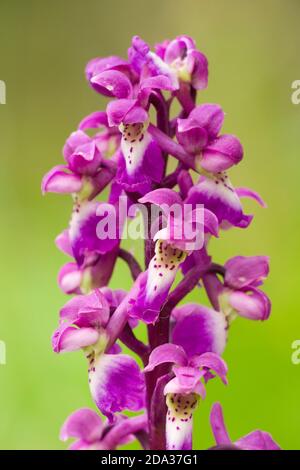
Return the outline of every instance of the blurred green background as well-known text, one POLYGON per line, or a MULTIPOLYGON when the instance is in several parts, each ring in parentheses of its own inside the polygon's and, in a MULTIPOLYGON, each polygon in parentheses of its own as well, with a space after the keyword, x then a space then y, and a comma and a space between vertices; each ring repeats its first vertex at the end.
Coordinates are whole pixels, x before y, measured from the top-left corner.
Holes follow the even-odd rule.
MULTIPOLYGON (((235 186, 248 186, 259 191, 268 203, 268 210, 263 210, 250 203, 245 208, 255 213, 254 222, 248 230, 229 231, 212 245, 215 260, 221 262, 237 254, 245 255, 268 254, 271 258, 271 274, 265 287, 274 304, 269 322, 261 323, 238 319, 232 327, 225 357, 229 366, 229 386, 225 388, 216 381, 209 382, 208 396, 197 411, 195 449, 214 444, 207 420, 211 403, 219 399, 224 406, 225 418, 233 440, 258 427, 270 431, 281 446, 287 449, 300 449, 300 367, 291 363, 291 343, 300 337, 299 266, 299 136, 300 106, 291 104, 291 83, 300 77, 299 30, 300 1, 296 0, 216 0, 209 2, 202 0, 143 0, 132 2, 90 0, 40 1, 2 0, 0 8, 0 78, 7 84, 7 105, 0 105, 0 129, 1 279, 0 340, 5 341, 7 350, 7 365, 0 365, 0 449, 54 449, 67 447, 58 440, 59 428, 69 413, 82 406, 93 406, 88 390, 85 359, 80 353, 57 356, 51 350, 50 337, 57 324, 58 310, 67 301, 56 285, 56 273, 66 259, 54 246, 53 239, 67 224, 72 202, 68 197, 49 195, 43 199, 39 190, 42 175, 54 165, 62 162, 61 149, 66 138, 83 116, 104 106, 106 102, 89 88, 82 73, 89 58, 112 54, 125 55, 132 36, 138 33, 151 44, 181 34, 188 34, 195 38, 199 47, 210 59, 209 88, 197 100, 221 103, 226 113, 225 130, 239 136, 245 147, 245 158, 241 165, 230 172, 235 186)), ((127 288, 131 285, 128 273, 120 260, 118 275, 113 278, 112 286, 127 288)), ((203 302, 199 291, 192 295, 193 300, 203 302)))

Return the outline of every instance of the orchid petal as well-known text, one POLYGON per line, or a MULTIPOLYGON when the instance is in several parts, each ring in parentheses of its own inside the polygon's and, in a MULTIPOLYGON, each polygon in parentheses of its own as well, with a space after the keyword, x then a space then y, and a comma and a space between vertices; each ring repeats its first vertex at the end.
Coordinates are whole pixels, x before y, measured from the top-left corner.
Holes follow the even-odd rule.
POLYGON ((75 193, 80 191, 82 187, 82 181, 81 177, 75 174, 71 173, 66 173, 64 170, 68 168, 64 165, 58 165, 52 169, 43 177, 42 184, 42 193, 44 194, 48 192, 59 193, 75 193))
POLYGON ((195 356, 189 360, 189 365, 194 367, 198 367, 206 369, 211 369, 220 377, 224 384, 227 384, 227 380, 226 376, 228 369, 226 364, 224 360, 218 355, 212 352, 207 352, 199 356, 195 356))
POLYGON ((58 283, 63 292, 67 294, 78 292, 82 279, 82 272, 78 267, 76 263, 66 263, 60 270, 58 276, 58 283))
POLYGON ((74 256, 73 255, 72 249, 69 237, 69 230, 67 229, 62 232, 56 237, 55 242, 56 246, 64 253, 70 256, 74 256))
POLYGON ((73 254, 78 264, 82 265, 87 255, 95 257, 95 254, 104 254, 110 251, 119 244, 118 235, 118 230, 115 226, 117 222, 117 215, 114 206, 109 204, 99 203, 95 201, 92 202, 86 201, 79 206, 73 213, 70 225, 70 238, 72 246, 73 254), (104 234, 107 238, 99 238, 99 227, 102 222, 106 221, 106 216, 111 218, 114 232, 112 233, 109 232, 104 234))
POLYGON ((227 261, 224 266, 226 271, 225 272, 225 282, 227 286, 235 289, 239 289, 251 285, 258 285, 268 276, 269 272, 269 258, 266 256, 252 256, 246 257, 240 256, 236 256, 227 261))
POLYGON ((183 366, 187 365, 187 355, 182 347, 174 344, 166 343, 155 348, 152 352, 149 357, 149 362, 147 366, 144 370, 144 372, 149 372, 159 365, 163 363, 170 362, 183 366))
POLYGON ((92 113, 87 116, 79 123, 78 128, 78 129, 83 131, 89 129, 107 128, 108 127, 108 123, 107 114, 104 112, 99 112, 97 111, 92 113))
POLYGON ((236 188, 236 192, 239 197, 241 198, 246 197, 246 198, 250 198, 256 201, 261 207, 266 208, 267 206, 266 204, 258 193, 250 189, 251 188, 239 187, 241 188, 236 188))
POLYGON ((93 328, 81 328, 79 329, 69 325, 70 324, 63 324, 55 331, 52 340, 53 350, 58 353, 65 352, 75 351, 86 347, 94 344, 98 341, 99 337, 99 333, 93 328))
POLYGON ((186 200, 186 203, 195 204, 202 204, 209 210, 215 214, 220 223, 225 220, 234 225, 239 223, 243 215, 241 203, 226 174, 223 173, 214 175, 214 177, 201 177, 199 183, 192 187, 186 200))
POLYGON ((197 405, 198 399, 196 395, 192 393, 187 395, 174 393, 168 393, 166 402, 168 409, 166 420, 166 446, 167 450, 191 450, 192 448, 193 414, 197 405))
POLYGON ((137 296, 131 303, 130 316, 141 319, 147 323, 154 323, 159 315, 160 310, 167 298, 170 289, 175 279, 178 268, 185 258, 186 254, 181 250, 172 247, 162 240, 157 240, 155 247, 155 255, 150 261, 146 275, 142 282, 137 296))
POLYGON ((182 206, 182 201, 180 195, 175 191, 171 189, 165 188, 160 188, 162 189, 157 189, 148 193, 143 197, 139 199, 139 202, 143 204, 150 203, 160 206, 164 205, 164 204, 168 206, 172 206, 176 204, 182 206))
POLYGON ((107 70, 93 76, 90 80, 91 84, 96 91, 106 96, 112 97, 113 96, 120 99, 130 98, 132 94, 132 85, 130 81, 125 74, 119 71, 115 70, 107 70))
POLYGON ((94 411, 90 409, 86 408, 82 408, 72 413, 67 419, 63 425, 60 432, 60 439, 64 442, 70 438, 76 438, 81 439, 87 443, 91 443, 101 439, 102 434, 103 430, 103 424, 101 419, 98 414, 94 411))
POLYGON ((213 352, 221 355, 225 348, 227 337, 227 324, 224 315, 221 313, 197 304, 189 304, 175 308, 171 315, 177 319, 176 323, 172 332, 172 342, 183 347, 189 357, 202 354, 205 352, 213 352))
POLYGON ((106 110, 108 119, 109 126, 119 126, 123 122, 128 124, 137 123, 143 123, 147 121, 148 115, 146 111, 141 107, 136 105, 136 100, 132 99, 118 99, 120 100, 111 101, 108 105, 106 110))
POLYGON ((220 404, 221 403, 215 403, 212 407, 210 415, 210 421, 215 440, 217 445, 230 445, 231 441, 229 436, 227 432, 224 420, 222 408, 220 404))
POLYGON ((137 364, 130 356, 119 354, 115 355, 105 354, 101 354, 90 367, 89 378, 91 393, 94 400, 101 412, 111 420, 115 412, 119 412, 128 409, 132 411, 137 411, 144 407, 144 403, 145 387, 143 374, 141 373, 137 364))
POLYGON ((252 287, 245 292, 241 291, 232 291, 229 295, 229 302, 231 306, 240 316, 253 320, 267 320, 269 317, 271 309, 271 303, 267 295, 261 291, 252 287))
POLYGON ((201 167, 210 172, 215 173, 224 171, 228 169, 233 165, 237 164, 242 160, 243 156, 243 149, 241 144, 238 139, 234 136, 230 135, 223 135, 217 138, 203 149, 201 161, 200 160, 201 167))
POLYGON ((117 56, 107 56, 109 57, 91 59, 86 66, 85 71, 86 77, 88 81, 95 75, 108 70, 117 70, 125 72, 130 72, 130 64, 124 59, 117 56))
POLYGON ((80 295, 76 296, 67 302, 64 307, 60 311, 60 316, 61 320, 66 320, 71 322, 75 322, 76 325, 81 327, 86 326, 106 326, 109 319, 110 312, 108 303, 105 297, 99 289, 96 289, 88 295, 80 295))
POLYGON ((240 449, 245 450, 280 450, 279 445, 275 442, 270 434, 266 432, 260 430, 256 430, 239 439, 235 441, 235 445, 240 449))

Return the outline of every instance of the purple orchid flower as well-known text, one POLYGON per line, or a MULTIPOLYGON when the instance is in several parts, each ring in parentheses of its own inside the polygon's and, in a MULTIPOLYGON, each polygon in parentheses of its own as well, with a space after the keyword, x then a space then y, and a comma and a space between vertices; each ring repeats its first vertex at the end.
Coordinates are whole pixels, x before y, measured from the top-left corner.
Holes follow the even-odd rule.
POLYGON ((141 289, 136 299, 132 299, 130 312, 130 316, 140 318, 147 323, 155 323, 161 308, 166 300, 170 289, 175 279, 178 269, 185 259, 192 251, 200 249, 204 242, 204 232, 206 231, 218 237, 218 225, 216 217, 209 211, 204 209, 199 216, 199 208, 189 212, 184 211, 184 204, 179 194, 172 190, 168 189, 158 189, 148 193, 149 194, 139 200, 142 204, 149 203, 154 204, 160 207, 166 214, 168 218, 166 227, 156 232, 154 239, 156 241, 155 248, 155 252, 141 283, 141 289))
POLYGON ((75 296, 60 310, 60 325, 53 335, 52 342, 53 350, 58 353, 82 349, 88 361, 88 367, 89 383, 92 396, 97 406, 105 416, 112 420, 115 413, 127 409, 136 411, 144 407, 144 381, 138 365, 131 357, 123 354, 112 354, 111 348, 105 353, 109 340, 108 332, 110 315, 109 305, 104 295, 99 290, 95 290, 91 294, 75 296))
POLYGON ((118 173, 117 178, 122 186, 128 191, 138 192, 144 194, 151 189, 151 182, 161 182, 164 163, 161 150, 147 130, 149 99, 152 92, 156 90, 170 90, 174 88, 169 78, 164 75, 143 78, 137 83, 133 82, 126 66, 115 58, 111 64, 93 62, 88 68, 88 77, 92 86, 96 87, 97 91, 107 96, 114 96, 118 100, 110 102, 107 108, 108 121, 110 126, 118 126, 122 134, 118 173), (156 164, 152 165, 154 160, 156 164))
POLYGON ((47 194, 47 192, 76 194, 78 198, 85 199, 90 197, 94 192, 99 193, 113 177, 115 170, 113 161, 112 164, 106 159, 114 155, 120 143, 120 137, 118 129, 108 126, 108 120, 105 112, 94 112, 86 117, 79 123, 78 130, 72 133, 67 140, 63 149, 63 154, 66 164, 62 165, 58 165, 51 169, 44 177, 42 181, 42 192, 47 194), (95 129, 98 131, 94 136, 90 137, 85 131, 89 129, 95 129))
POLYGON ((201 90, 207 88, 208 76, 208 62, 206 56, 196 49, 195 41, 190 37, 182 34, 171 41, 165 41, 161 44, 157 44, 155 48, 156 54, 175 71, 179 80, 190 83, 194 89, 201 90))
POLYGON ((230 318, 236 314, 240 316, 254 320, 265 320, 269 317, 271 309, 271 304, 269 299, 265 293, 258 289, 264 279, 268 276, 269 270, 269 258, 265 256, 259 256, 247 257, 237 256, 227 261, 224 266, 225 270, 224 287, 222 287, 219 293, 219 300, 221 308, 227 317, 230 318))
POLYGON ((125 98, 128 94, 128 90, 137 82, 139 78, 129 62, 117 56, 111 56, 104 58, 95 58, 89 61, 86 67, 85 72, 86 78, 94 90, 107 97, 125 98))
POLYGON ((102 162, 102 156, 97 146, 96 141, 80 130, 72 133, 66 142, 63 150, 63 154, 67 164, 65 165, 58 165, 48 172, 43 178, 42 187, 43 192, 70 193, 80 193, 85 187, 85 193, 88 189, 92 190, 93 181, 92 176, 95 176, 102 162))
POLYGON ((187 151, 195 156, 196 165, 200 168, 211 173, 216 173, 224 171, 231 167, 231 166, 240 162, 243 156, 243 149, 239 141, 235 136, 229 135, 219 135, 224 119, 224 113, 222 109, 219 105, 211 104, 205 104, 194 108, 186 119, 178 119, 177 124, 177 138, 179 142, 187 151))
POLYGON ((139 85, 131 89, 126 98, 116 100, 109 103, 107 109, 108 120, 111 126, 119 126, 122 135, 121 144, 121 148, 117 178, 121 185, 128 191, 141 192, 139 193, 144 194, 151 189, 151 182, 161 183, 164 165, 164 161, 161 150, 155 140, 147 130, 149 99, 153 90, 168 90, 173 89, 167 77, 161 75, 154 77, 150 77, 141 81, 139 85))
POLYGON ((275 442, 270 434, 264 431, 258 430, 252 432, 232 443, 232 442, 227 432, 224 421, 222 408, 219 403, 215 403, 211 409, 210 420, 213 434, 217 445, 214 449, 229 447, 241 450, 280 450, 280 446, 275 442))
POLYGON ((248 188, 241 188, 235 189, 232 184, 226 172, 221 172, 214 174, 209 174, 200 177, 198 183, 190 189, 187 197, 186 202, 192 204, 202 204, 216 215, 222 228, 226 229, 234 226, 242 228, 247 228, 253 219, 252 215, 244 214, 240 198, 246 197, 255 200, 261 207, 266 207, 266 205, 258 193, 248 188))
POLYGON ((94 130, 95 132, 94 137, 97 147, 102 155, 108 158, 115 154, 120 144, 120 133, 117 127, 113 127, 109 126, 107 112, 97 111, 90 114, 81 120, 78 126, 78 131, 83 131, 94 130))
POLYGON ((128 418, 124 416, 119 416, 114 424, 107 422, 103 422, 98 414, 93 410, 86 408, 82 408, 72 413, 67 419, 63 425, 60 434, 60 438, 63 442, 71 438, 77 439, 69 447, 70 450, 114 450, 119 446, 131 442, 134 438, 134 434, 147 430, 147 417, 143 415, 128 418))
POLYGON ((132 44, 128 51, 128 55, 131 66, 140 77, 144 78, 162 76, 166 77, 171 84, 171 90, 176 91, 179 87, 179 83, 177 75, 177 71, 164 61, 160 54, 157 54, 150 50, 150 46, 138 36, 134 36, 132 40, 132 44))
POLYGON ((149 358, 149 363, 144 370, 145 373, 150 372, 159 365, 165 363, 171 363, 175 364, 172 369, 175 375, 173 379, 167 383, 164 389, 168 409, 166 419, 166 431, 167 449, 172 450, 188 450, 192 448, 192 436, 193 414, 198 403, 199 396, 204 399, 206 394, 205 387, 201 380, 212 370, 220 377, 224 384, 227 384, 226 373, 227 375, 227 368, 226 364, 217 354, 209 353, 189 357, 182 347, 174 344, 164 344, 153 350, 149 358))
POLYGON ((67 293, 86 293, 94 288, 103 286, 107 284, 111 276, 117 257, 119 248, 121 231, 124 221, 120 219, 117 206, 107 203, 99 203, 95 201, 82 201, 78 200, 74 207, 69 229, 64 231, 57 237, 56 242, 57 246, 65 253, 75 258, 75 262, 68 263, 62 267, 59 273, 58 280, 60 286, 63 291, 67 293), (113 233, 108 233, 104 232, 98 230, 102 223, 105 226, 107 217, 112 217, 111 222, 113 225, 113 233))
MULTIPOLYGON (((190 355, 201 354, 205 352, 214 352, 221 355, 226 347, 229 325, 237 315, 254 320, 265 320, 269 317, 271 305, 267 296, 258 287, 267 276, 269 271, 269 259, 263 256, 249 257, 238 256, 227 261, 224 266, 225 274, 223 285, 215 273, 209 273, 205 275, 205 283, 208 283, 216 298, 216 310, 196 304, 189 304, 175 308, 171 313, 172 327, 172 342, 184 348, 190 355)), ((192 259, 192 268, 196 260, 192 259)))

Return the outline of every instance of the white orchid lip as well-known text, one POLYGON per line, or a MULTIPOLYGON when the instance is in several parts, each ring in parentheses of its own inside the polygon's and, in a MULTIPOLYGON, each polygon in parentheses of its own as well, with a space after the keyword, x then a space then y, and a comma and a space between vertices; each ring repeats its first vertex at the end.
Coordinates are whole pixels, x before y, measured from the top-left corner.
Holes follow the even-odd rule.
POLYGON ((198 396, 194 393, 186 394, 166 394, 167 413, 166 420, 166 431, 167 449, 171 450, 178 449, 186 449, 190 448, 192 440, 193 415, 198 403, 198 396))

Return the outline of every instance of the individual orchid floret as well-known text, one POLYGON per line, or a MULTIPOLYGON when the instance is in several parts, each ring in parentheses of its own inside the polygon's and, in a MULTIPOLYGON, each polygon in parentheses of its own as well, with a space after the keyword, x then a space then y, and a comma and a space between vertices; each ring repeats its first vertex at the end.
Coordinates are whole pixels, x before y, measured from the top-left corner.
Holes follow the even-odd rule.
POLYGON ((107 284, 111 276, 114 265, 116 261, 120 243, 121 229, 123 222, 120 218, 117 206, 115 205, 93 201, 81 201, 75 198, 75 202, 69 228, 57 237, 56 242, 57 246, 65 253, 75 258, 75 263, 67 263, 60 271, 58 279, 59 284, 63 291, 67 293, 80 292, 86 292, 96 287, 101 287, 107 284), (99 230, 106 222, 107 217, 111 218, 112 233, 99 230))
POLYGON ((121 141, 121 151, 117 179, 124 188, 128 191, 138 192, 144 194, 151 189, 152 182, 161 182, 164 165, 162 152, 155 140, 147 130, 148 124, 148 115, 149 99, 153 90, 163 90, 170 89, 170 85, 168 79, 163 76, 158 76, 143 80, 136 88, 131 90, 131 92, 126 99, 121 99, 113 101, 108 104, 107 111, 108 118, 110 126, 119 126, 120 131, 122 136, 121 141))
POLYGON ((105 96, 123 98, 128 96, 129 90, 132 86, 132 81, 134 82, 137 78, 137 77, 129 62, 117 56, 111 56, 104 58, 96 58, 89 61, 86 67, 85 72, 86 77, 92 87, 99 93, 105 96))
POLYGON ((177 138, 180 144, 190 153, 195 156, 195 163, 197 167, 211 173, 216 173, 221 172, 240 162, 243 156, 243 148, 239 141, 235 136, 229 135, 219 135, 224 119, 224 113, 222 109, 219 105, 211 104, 204 104, 194 108, 186 119, 178 119, 177 124, 177 138))
POLYGON ((185 82, 190 83, 193 88, 197 90, 201 90, 207 88, 208 76, 208 62, 206 56, 196 48, 195 41, 190 37, 185 35, 181 35, 170 41, 165 41, 161 44, 157 44, 155 48, 157 54, 165 63, 169 65, 171 69, 175 71, 179 80, 185 82))
POLYGON ((142 282, 140 291, 136 299, 132 299, 132 307, 130 310, 130 316, 136 317, 142 319, 147 323, 153 323, 157 320, 160 310, 167 298, 170 289, 175 279, 179 267, 190 253, 201 248, 204 242, 204 233, 207 231, 217 236, 218 232, 218 225, 216 217, 208 211, 199 209, 192 211, 185 211, 184 203, 178 193, 172 190, 164 188, 152 191, 138 201, 144 204, 151 203, 160 207, 167 215, 167 226, 161 230, 157 231, 154 237, 155 243, 155 252, 153 257, 150 262, 142 282))
POLYGON ((246 229, 252 220, 253 216, 244 214, 240 198, 246 197, 254 200, 262 207, 267 207, 258 193, 247 188, 234 188, 226 172, 220 172, 215 174, 208 174, 200 176, 198 183, 193 186, 189 191, 186 202, 190 204, 202 204, 216 215, 222 228, 226 229, 235 226, 246 229))
POLYGON ((104 254, 112 250, 118 246, 120 242, 120 228, 123 222, 120 219, 117 207, 111 204, 94 201, 87 201, 75 204, 69 228, 69 237, 74 257, 79 266, 83 265, 87 258, 93 258, 100 254, 104 254), (106 226, 108 218, 111 218, 111 225, 110 223, 111 233, 108 229, 102 233, 102 227, 106 226))
POLYGON ((102 111, 97 111, 88 115, 80 121, 78 127, 78 131, 82 131, 86 132, 92 130, 95 132, 94 139, 96 143, 97 147, 102 155, 108 158, 114 155, 118 148, 120 144, 120 133, 117 127, 109 126, 108 121, 107 113, 102 111))
POLYGON ((62 266, 58 274, 58 283, 61 290, 67 294, 84 294, 88 293, 95 288, 98 288, 107 285, 112 275, 118 254, 119 248, 117 247, 104 254, 100 254, 93 259, 87 260, 81 267, 75 262, 69 262, 62 266))
POLYGON ((105 112, 95 112, 85 117, 79 124, 78 130, 72 133, 67 140, 63 149, 63 154, 66 164, 56 166, 45 175, 42 182, 42 192, 67 193, 71 194, 74 193, 82 199, 89 198, 94 192, 97 194, 113 179, 116 169, 116 163, 110 161, 106 159, 114 155, 120 143, 120 134, 117 128, 108 126, 108 120, 105 112), (91 137, 85 132, 90 129, 96 129, 97 133, 91 137))
POLYGON ((72 133, 66 142, 63 150, 63 154, 66 161, 67 165, 60 165, 55 167, 44 176, 42 183, 42 192, 73 193, 78 193, 89 183, 92 190, 92 185, 90 177, 96 174, 102 161, 102 156, 97 146, 95 141, 82 131, 77 131, 72 133))
POLYGON ((150 48, 148 44, 138 36, 134 36, 132 39, 132 44, 128 51, 128 56, 132 67, 135 71, 142 79, 150 77, 163 76, 167 78, 170 84, 170 90, 174 91, 179 88, 179 81, 177 75, 177 71, 173 69, 165 62, 161 56, 150 50, 150 48))
POLYGON ((102 158, 95 140, 89 137, 85 132, 79 130, 72 133, 67 140, 63 149, 63 155, 71 171, 77 174, 95 175, 100 165, 102 158))
POLYGON ((151 93, 163 90, 172 90, 173 86, 169 78, 164 75, 152 76, 140 78, 139 83, 132 83, 129 77, 124 73, 113 69, 109 69, 93 77, 91 80, 103 93, 116 98, 116 100, 109 103, 107 108, 108 122, 110 126, 118 126, 121 132, 122 137, 121 142, 121 151, 117 178, 126 190, 144 194, 151 189, 151 182, 159 183, 161 180, 164 166, 164 162, 161 150, 154 139, 147 130, 149 117, 148 116, 149 101, 151 93))
POLYGON ((257 288, 267 276, 269 272, 269 259, 265 256, 259 256, 247 257, 237 256, 227 261, 224 266, 225 270, 224 286, 219 293, 219 300, 221 309, 229 319, 237 315, 254 320, 265 320, 269 317, 271 309, 271 304, 269 299, 266 294, 257 288))
POLYGON ((82 349, 88 361, 88 367, 89 383, 92 396, 96 404, 103 414, 112 420, 115 413, 127 409, 136 411, 144 407, 144 381, 138 365, 131 357, 123 354, 112 354, 111 348, 106 352, 107 346, 110 339, 106 329, 109 325, 110 312, 109 305, 104 296, 98 289, 89 294, 84 296, 79 295, 70 300, 60 311, 60 325, 54 333, 52 340, 53 350, 58 353, 78 350, 82 349))
POLYGON ((82 190, 83 186, 83 180, 81 176, 75 174, 70 171, 67 165, 57 165, 50 170, 43 178, 41 187, 43 194, 49 192, 65 194, 78 193, 82 190))
POLYGON ((215 450, 229 448, 239 450, 280 450, 280 448, 269 433, 259 430, 254 431, 242 437, 234 442, 232 442, 228 434, 224 421, 222 408, 219 403, 215 403, 211 409, 210 420, 212 430, 216 443, 215 450))
POLYGON ((99 415, 93 410, 86 408, 82 408, 72 413, 67 419, 63 425, 60 432, 60 439, 65 442, 71 438, 77 439, 69 446, 69 450, 114 450, 120 446, 131 442, 134 438, 134 434, 147 430, 147 419, 145 415, 136 416, 131 418, 123 416, 119 416, 113 425, 107 421, 103 422, 99 415))
POLYGON ((164 392, 168 409, 166 419, 166 445, 168 450, 188 450, 192 449, 192 440, 193 414, 200 398, 204 399, 206 394, 204 383, 200 380, 205 379, 208 374, 211 379, 211 371, 215 372, 226 385, 227 365, 217 354, 211 353, 205 353, 201 355, 189 357, 182 347, 174 344, 163 344, 152 351, 149 358, 149 363, 144 370, 145 373, 150 372, 159 365, 165 363, 173 363, 173 370, 175 377, 164 387, 164 392))
POLYGON ((221 313, 205 306, 196 304, 187 304, 173 309, 171 316, 172 325, 173 323, 171 338, 173 343, 182 347, 190 357, 196 355, 200 355, 206 352, 213 352, 217 354, 222 355, 224 351, 227 339, 227 323, 224 315, 221 313))

